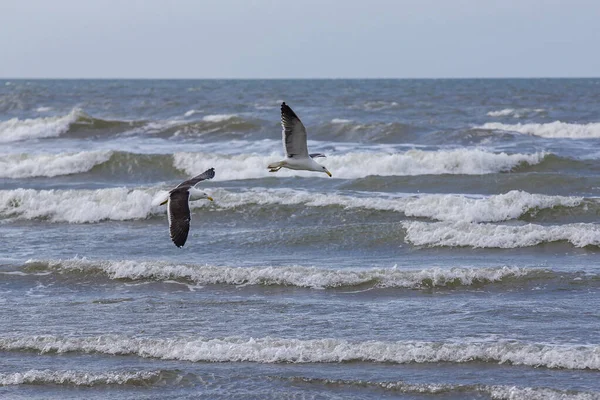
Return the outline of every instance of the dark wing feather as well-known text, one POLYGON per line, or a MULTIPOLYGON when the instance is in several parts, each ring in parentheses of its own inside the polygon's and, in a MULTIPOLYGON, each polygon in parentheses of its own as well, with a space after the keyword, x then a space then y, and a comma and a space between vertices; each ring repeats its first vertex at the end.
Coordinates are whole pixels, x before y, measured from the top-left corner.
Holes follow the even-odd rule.
POLYGON ((321 157, 325 158, 326 156, 324 154, 320 153, 312 153, 308 155, 312 158, 317 158, 321 157))
POLYGON ((185 243, 187 239, 189 231, 190 223, 189 194, 188 189, 173 189, 170 194, 168 206, 170 236, 172 240, 177 247, 182 247, 185 243))
POLYGON ((187 188, 195 186, 198 183, 204 180, 212 179, 215 175, 215 173, 214 168, 210 168, 201 174, 194 177, 183 182, 179 184, 176 188, 180 188, 187 187, 187 188))
POLYGON ((282 139, 283 139, 284 148, 288 157, 308 157, 306 129, 298 117, 290 107, 283 102, 281 106, 282 139))

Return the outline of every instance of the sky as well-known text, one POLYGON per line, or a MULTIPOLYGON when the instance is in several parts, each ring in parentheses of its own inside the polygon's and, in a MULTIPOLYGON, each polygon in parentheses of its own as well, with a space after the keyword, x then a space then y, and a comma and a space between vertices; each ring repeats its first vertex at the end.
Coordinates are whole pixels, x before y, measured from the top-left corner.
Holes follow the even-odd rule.
POLYGON ((483 78, 528 77, 599 77, 600 71, 600 0, 195 0, 0 0, 0 78, 363 78, 483 78))

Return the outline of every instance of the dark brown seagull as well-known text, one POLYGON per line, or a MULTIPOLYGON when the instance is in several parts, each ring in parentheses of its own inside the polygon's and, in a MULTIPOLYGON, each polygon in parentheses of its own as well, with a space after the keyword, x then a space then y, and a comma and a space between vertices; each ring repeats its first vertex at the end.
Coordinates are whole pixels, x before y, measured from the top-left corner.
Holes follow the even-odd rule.
POLYGON ((173 189, 169 191, 167 199, 163 201, 160 205, 168 204, 168 208, 167 212, 171 239, 177 247, 181 247, 185 244, 189 232, 191 217, 189 205, 190 200, 208 199, 213 202, 213 198, 209 196, 204 192, 195 188, 195 185, 204 180, 212 179, 215 175, 214 168, 210 168, 201 174, 183 182, 173 189))

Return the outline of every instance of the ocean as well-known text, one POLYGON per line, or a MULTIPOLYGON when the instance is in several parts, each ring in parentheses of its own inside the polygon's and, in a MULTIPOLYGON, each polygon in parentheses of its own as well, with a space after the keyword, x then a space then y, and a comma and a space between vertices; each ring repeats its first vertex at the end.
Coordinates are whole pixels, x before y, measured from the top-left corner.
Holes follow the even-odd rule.
POLYGON ((469 79, 461 80, 0 80, 0 399, 30 399, 600 399, 600 79, 469 79), (334 176, 303 171, 268 172, 267 165, 282 158, 280 102, 289 104, 307 127, 309 150, 328 155, 318 159, 334 176), (214 166, 216 177, 197 186, 215 199, 193 201, 190 235, 184 248, 177 248, 169 238, 166 209, 153 201, 158 194, 214 166))

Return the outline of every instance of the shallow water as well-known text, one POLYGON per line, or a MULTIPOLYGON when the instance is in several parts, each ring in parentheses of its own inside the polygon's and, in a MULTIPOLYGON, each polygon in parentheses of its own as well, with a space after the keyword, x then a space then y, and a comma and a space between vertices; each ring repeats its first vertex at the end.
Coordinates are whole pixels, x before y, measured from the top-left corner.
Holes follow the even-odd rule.
POLYGON ((443 399, 600 399, 600 228, 597 223, 600 206, 600 123, 597 116, 600 99, 598 79, 516 80, 96 81, 0 81, 0 320, 0 395, 9 398, 97 398, 134 399, 186 398, 443 399), (319 160, 334 176, 298 171, 268 172, 266 165, 282 157, 278 105, 286 100, 307 126, 310 151, 328 154, 319 160), (217 177, 198 185, 216 200, 192 202, 193 224, 185 248, 177 249, 169 239, 165 209, 155 203, 159 193, 213 166, 217 177))

